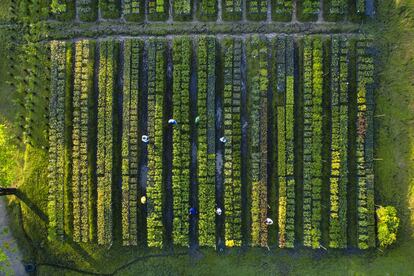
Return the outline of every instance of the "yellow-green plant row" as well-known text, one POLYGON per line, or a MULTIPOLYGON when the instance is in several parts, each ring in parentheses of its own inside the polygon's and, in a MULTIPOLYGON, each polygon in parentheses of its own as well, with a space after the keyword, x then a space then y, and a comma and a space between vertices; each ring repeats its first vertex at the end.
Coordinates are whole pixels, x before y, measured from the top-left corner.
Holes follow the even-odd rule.
POLYGON ((138 200, 138 167, 140 138, 138 135, 138 128, 140 117, 139 107, 140 81, 140 62, 143 45, 142 40, 133 39, 129 39, 124 42, 124 58, 123 81, 123 91, 122 148, 122 233, 124 245, 137 245, 137 233, 138 229, 137 224, 138 200))
POLYGON ((331 115, 331 161, 330 184, 330 218, 329 235, 330 239, 329 246, 333 248, 347 248, 347 195, 348 173, 348 83, 349 43, 347 39, 333 35, 331 45, 331 115))
POLYGON ((166 49, 165 40, 152 38, 148 42, 147 48, 148 54, 148 117, 147 134, 149 138, 148 149, 148 159, 147 194, 148 205, 147 216, 147 242, 149 247, 162 247, 163 243, 163 234, 164 230, 163 219, 163 195, 163 136, 164 132, 163 130, 164 116, 163 105, 166 87, 166 67, 165 58, 166 54, 165 47, 166 49))
POLYGON ((242 211, 241 200, 241 105, 241 72, 242 50, 242 41, 238 38, 223 38, 222 45, 224 80, 223 117, 224 123, 224 136, 227 141, 224 146, 224 198, 225 230, 225 242, 228 247, 240 246, 242 237, 241 232, 242 211))
POLYGON ((284 248, 293 248, 295 239, 295 190, 294 167, 294 78, 293 74, 294 58, 293 50, 294 48, 293 39, 290 37, 280 37, 275 39, 276 55, 276 62, 277 68, 276 75, 275 94, 284 97, 277 97, 276 105, 277 119, 277 154, 279 190, 278 221, 279 230, 278 237, 279 247, 284 248))
POLYGON ((65 112, 66 76, 67 67, 66 60, 66 42, 53 41, 51 44, 51 91, 49 109, 49 164, 48 168, 49 188, 48 206, 49 224, 49 237, 62 239, 64 236, 64 195, 65 151, 65 112))
POLYGON ((356 138, 357 146, 357 225, 358 243, 358 248, 365 249, 375 246, 375 217, 374 194, 373 148, 374 144, 373 137, 374 133, 373 124, 374 100, 373 90, 374 80, 374 65, 372 52, 372 42, 367 39, 362 39, 357 42, 356 48, 357 54, 357 108, 357 140, 356 138))
POLYGON ((199 121, 198 126, 198 147, 197 151, 199 202, 199 244, 202 246, 208 246, 213 247, 215 244, 215 217, 214 213, 215 203, 215 183, 216 165, 215 142, 217 138, 215 132, 215 107, 216 91, 215 87, 216 79, 216 68, 215 64, 216 56, 216 42, 214 37, 200 37, 197 44, 198 84, 197 105, 199 121))
POLYGON ((98 244, 110 244, 112 241, 112 194, 113 142, 113 102, 115 70, 115 61, 114 57, 115 51, 115 43, 112 39, 111 41, 102 41, 99 45, 99 65, 98 88, 98 105, 97 138, 97 218, 98 244))
POLYGON ((268 232, 266 222, 268 208, 267 197, 267 182, 268 174, 267 170, 268 126, 268 100, 267 96, 268 92, 268 55, 267 40, 258 36, 249 37, 246 43, 248 67, 247 66, 248 75, 247 90, 249 101, 249 158, 250 162, 249 171, 249 177, 251 188, 251 215, 252 219, 251 228, 251 242, 253 246, 259 246, 266 247, 268 242, 268 232))
POLYGON ((72 160, 73 164, 72 178, 73 208, 73 239, 78 242, 89 242, 91 238, 90 227, 91 222, 90 197, 91 192, 90 187, 90 180, 88 174, 89 165, 88 158, 88 151, 89 147, 88 142, 89 129, 88 125, 89 117, 88 101, 92 88, 91 82, 93 74, 93 58, 94 54, 92 46, 95 44, 87 40, 82 40, 75 43, 75 63, 73 97, 73 130, 72 134, 73 152, 72 160))
POLYGON ((303 173, 304 177, 303 184, 303 209, 304 245, 309 247, 316 248, 320 248, 321 230, 321 208, 322 168, 322 160, 321 156, 322 150, 322 93, 323 89, 322 50, 322 41, 320 37, 306 37, 304 40, 304 57, 304 90, 303 94, 304 98, 304 150, 303 173))
POLYGON ((173 38, 173 118, 177 121, 177 125, 173 127, 173 153, 172 176, 173 204, 173 239, 175 245, 188 246, 189 221, 188 220, 190 180, 190 121, 190 71, 192 47, 192 42, 189 37, 173 38))

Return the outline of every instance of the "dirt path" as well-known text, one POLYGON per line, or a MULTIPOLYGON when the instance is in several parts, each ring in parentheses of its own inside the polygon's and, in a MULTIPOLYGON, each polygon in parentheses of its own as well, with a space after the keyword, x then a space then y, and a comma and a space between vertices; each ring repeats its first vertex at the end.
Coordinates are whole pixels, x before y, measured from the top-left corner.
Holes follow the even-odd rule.
POLYGON ((9 219, 7 213, 6 206, 6 202, 4 198, 0 198, 0 275, 27 275, 25 271, 24 267, 22 263, 23 257, 22 253, 19 251, 16 240, 12 235, 11 231, 8 226, 9 224, 9 219), (7 257, 7 261, 2 261, 2 256, 4 257, 3 252, 7 257))

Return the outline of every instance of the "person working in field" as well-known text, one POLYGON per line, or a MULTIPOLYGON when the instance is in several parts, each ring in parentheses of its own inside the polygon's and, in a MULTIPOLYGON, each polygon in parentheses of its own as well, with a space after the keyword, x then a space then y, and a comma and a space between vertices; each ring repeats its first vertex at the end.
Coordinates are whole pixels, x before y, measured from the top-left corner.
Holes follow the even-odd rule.
POLYGON ((218 207, 216 210, 216 214, 219 216, 223 215, 222 214, 222 209, 218 207))

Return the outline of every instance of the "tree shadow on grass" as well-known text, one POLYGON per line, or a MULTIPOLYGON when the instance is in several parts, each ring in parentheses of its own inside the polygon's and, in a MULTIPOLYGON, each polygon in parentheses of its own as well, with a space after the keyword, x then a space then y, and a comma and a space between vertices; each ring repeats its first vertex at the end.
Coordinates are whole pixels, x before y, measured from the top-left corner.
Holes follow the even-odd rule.
MULTIPOLYGON (((98 267, 97 261, 79 244, 73 241, 71 237, 66 234, 64 234, 63 238, 63 242, 67 243, 69 246, 81 256, 82 256, 85 261, 90 264, 91 267, 98 267)), ((42 220, 45 224, 49 224, 49 219, 47 215, 29 198, 26 194, 19 190, 17 190, 16 195, 18 199, 22 202, 42 220)), ((36 251, 43 250, 38 247, 31 237, 26 231, 23 224, 23 214, 24 213, 20 212, 21 218, 21 225, 22 229, 25 234, 26 238, 30 244, 36 251)))

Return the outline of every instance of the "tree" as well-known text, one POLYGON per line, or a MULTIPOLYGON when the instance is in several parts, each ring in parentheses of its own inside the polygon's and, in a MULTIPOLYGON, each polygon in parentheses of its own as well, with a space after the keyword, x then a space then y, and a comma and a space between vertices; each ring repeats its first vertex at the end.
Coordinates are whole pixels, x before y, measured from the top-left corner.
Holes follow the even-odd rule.
POLYGON ((381 207, 376 210, 378 221, 378 238, 381 247, 387 247, 392 244, 396 241, 398 229, 400 221, 397 215, 397 211, 395 207, 391 206, 381 207))

